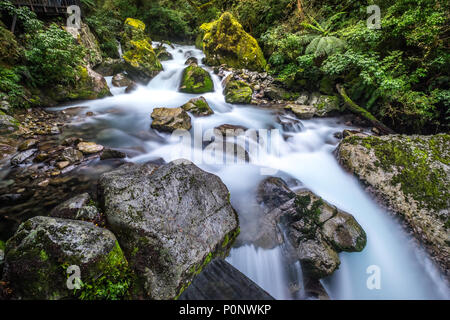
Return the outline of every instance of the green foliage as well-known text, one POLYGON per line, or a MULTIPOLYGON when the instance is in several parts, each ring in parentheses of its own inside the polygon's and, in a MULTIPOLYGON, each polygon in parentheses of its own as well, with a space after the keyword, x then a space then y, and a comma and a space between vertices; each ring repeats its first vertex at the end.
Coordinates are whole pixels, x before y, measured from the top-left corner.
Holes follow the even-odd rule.
POLYGON ((43 24, 39 19, 38 21, 36 14, 26 7, 20 7, 18 8, 11 3, 10 1, 6 0, 0 0, 0 18, 5 14, 11 17, 15 16, 17 17, 18 25, 22 26, 27 33, 31 33, 36 32, 42 28, 43 24))
POLYGON ((32 76, 39 85, 43 86, 53 84, 67 84, 74 83, 78 74, 77 67, 83 64, 82 59, 84 55, 82 47, 77 45, 71 35, 53 23, 47 29, 35 34, 29 43, 29 48, 25 54, 30 64, 29 68, 32 76))
POLYGON ((21 76, 20 74, 23 70, 23 68, 17 67, 12 69, 8 69, 4 67, 0 66, 0 98, 6 95, 11 106, 15 108, 18 107, 23 107, 28 105, 26 100, 26 96, 24 88, 21 84, 21 76))
POLYGON ((91 30, 95 33, 99 41, 100 48, 104 57, 119 58, 118 47, 118 41, 116 37, 120 32, 123 24, 122 20, 113 12, 109 10, 99 9, 84 19, 89 26, 91 30))

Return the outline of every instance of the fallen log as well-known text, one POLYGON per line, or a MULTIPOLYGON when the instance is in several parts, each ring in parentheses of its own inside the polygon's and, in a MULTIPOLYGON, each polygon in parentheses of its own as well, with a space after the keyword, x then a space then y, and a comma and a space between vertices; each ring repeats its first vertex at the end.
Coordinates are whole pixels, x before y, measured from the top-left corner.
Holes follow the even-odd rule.
POLYGON ((338 83, 336 86, 338 92, 344 100, 346 108, 356 115, 360 116, 369 122, 371 125, 379 130, 381 134, 394 134, 395 132, 391 129, 378 120, 368 111, 358 105, 350 99, 346 93, 345 89, 338 83))

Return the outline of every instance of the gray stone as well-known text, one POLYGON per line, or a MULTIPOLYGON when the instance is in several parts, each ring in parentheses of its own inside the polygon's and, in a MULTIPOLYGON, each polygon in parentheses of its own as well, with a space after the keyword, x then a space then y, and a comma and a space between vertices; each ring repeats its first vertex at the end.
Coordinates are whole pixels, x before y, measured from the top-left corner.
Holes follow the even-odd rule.
POLYGON ((225 254, 238 232, 238 218, 229 201, 229 191, 219 178, 200 169, 188 161, 176 161, 160 167, 152 164, 141 165, 125 164, 116 170, 102 175, 99 181, 99 194, 106 216, 108 224, 117 236, 131 264, 139 278, 139 285, 136 289, 138 297, 148 297, 154 299, 174 299, 188 286, 190 282, 214 256, 225 254))

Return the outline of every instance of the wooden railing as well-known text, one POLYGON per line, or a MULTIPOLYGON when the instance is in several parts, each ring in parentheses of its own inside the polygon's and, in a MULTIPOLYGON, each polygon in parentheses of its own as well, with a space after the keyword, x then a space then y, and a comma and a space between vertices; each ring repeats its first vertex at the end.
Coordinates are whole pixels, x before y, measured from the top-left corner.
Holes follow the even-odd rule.
POLYGON ((77 5, 81 7, 80 0, 13 0, 14 5, 19 6, 17 7, 25 6, 29 8, 36 13, 40 13, 52 15, 67 14, 67 7, 73 5, 77 5))

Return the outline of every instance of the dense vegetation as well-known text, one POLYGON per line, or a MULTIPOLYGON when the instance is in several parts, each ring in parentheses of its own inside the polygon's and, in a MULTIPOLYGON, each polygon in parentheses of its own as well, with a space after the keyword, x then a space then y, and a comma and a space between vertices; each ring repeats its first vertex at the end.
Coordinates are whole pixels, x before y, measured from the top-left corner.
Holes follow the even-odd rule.
MULTIPOLYGON (((418 133, 435 133, 449 130, 450 111, 449 68, 450 63, 449 42, 449 3, 442 0, 402 0, 394 1, 382 0, 375 2, 381 9, 381 30, 369 29, 366 24, 369 15, 366 8, 375 1, 299 0, 120 0, 83 1, 85 15, 84 19, 98 38, 104 57, 118 58, 118 40, 123 22, 128 17, 138 18, 145 22, 153 40, 194 41, 200 25, 218 18, 222 12, 229 11, 235 16, 247 31, 257 39, 269 63, 268 70, 286 88, 297 92, 306 91, 320 91, 325 94, 337 94, 336 84, 343 85, 350 98, 397 132, 418 133)), ((18 14, 20 36, 16 39, 25 50, 8 50, 8 54, 3 54, 0 69, 0 92, 8 95, 16 106, 27 104, 23 85, 32 86, 70 81, 72 65, 56 64, 50 78, 46 76, 46 63, 70 57, 76 60, 79 55, 70 45, 66 46, 65 36, 47 21, 43 23, 25 9, 16 9, 3 0, 0 5, 3 22, 14 14, 18 14), (48 49, 38 45, 43 42, 58 49, 52 52, 52 56, 41 53, 48 49)))

